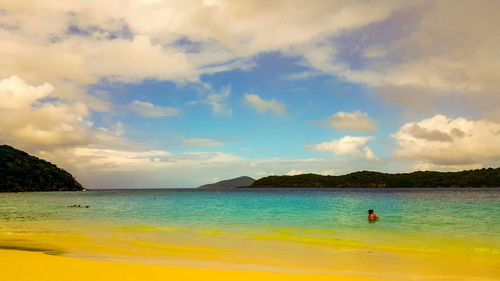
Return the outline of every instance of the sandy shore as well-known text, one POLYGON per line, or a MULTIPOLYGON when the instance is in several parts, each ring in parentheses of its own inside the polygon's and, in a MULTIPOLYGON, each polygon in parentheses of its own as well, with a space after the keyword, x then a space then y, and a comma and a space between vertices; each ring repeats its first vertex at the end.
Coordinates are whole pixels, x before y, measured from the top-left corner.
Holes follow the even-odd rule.
POLYGON ((269 280, 277 281, 284 280, 330 280, 373 281, 382 279, 334 274, 284 273, 210 269, 153 265, 136 264, 89 260, 53 255, 49 255, 39 252, 11 250, 0 250, 0 275, 2 281, 30 281, 34 280, 41 281, 75 281, 104 280, 108 281, 145 280, 151 281, 158 280, 216 280, 220 281, 269 280))

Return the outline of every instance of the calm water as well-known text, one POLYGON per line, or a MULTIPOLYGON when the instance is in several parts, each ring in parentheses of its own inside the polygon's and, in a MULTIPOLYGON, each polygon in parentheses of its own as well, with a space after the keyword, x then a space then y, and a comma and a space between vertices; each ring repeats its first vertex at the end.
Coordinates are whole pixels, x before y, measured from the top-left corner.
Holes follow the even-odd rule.
POLYGON ((143 190, 97 190, 86 192, 33 193, 0 193, 0 248, 38 250, 81 258, 171 265, 262 270, 355 272, 362 275, 381 277, 397 280, 466 280, 487 280, 500 275, 500 188, 484 189, 251 189, 222 191, 186 189, 143 190), (375 223, 367 223, 367 209, 374 209, 381 219, 375 223), (71 208, 72 205, 88 205, 90 208, 71 208))
POLYGON ((114 224, 189 227, 199 227, 253 229, 265 228, 270 226, 329 230, 340 232, 377 232, 416 233, 453 236, 500 237, 500 188, 488 189, 255 189, 214 191, 210 190, 178 189, 148 190, 96 190, 87 192, 31 193, 5 193, 0 195, 0 222, 45 221, 88 221, 114 224), (367 209, 373 209, 382 218, 377 224, 367 224, 367 209), (88 205, 89 209, 71 208, 66 206, 75 205, 88 205))

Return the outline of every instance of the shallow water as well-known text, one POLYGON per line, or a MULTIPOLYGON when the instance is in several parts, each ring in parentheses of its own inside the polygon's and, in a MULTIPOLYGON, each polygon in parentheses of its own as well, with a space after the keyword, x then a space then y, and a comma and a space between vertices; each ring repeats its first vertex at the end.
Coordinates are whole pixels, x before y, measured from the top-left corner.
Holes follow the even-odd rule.
POLYGON ((8 247, 55 248, 69 255, 93 258, 146 261, 151 263, 182 264, 195 261, 202 266, 217 266, 217 261, 231 261, 241 266, 251 264, 282 266, 306 269, 364 271, 364 274, 384 274, 376 270, 365 270, 367 264, 377 263, 402 277, 409 269, 397 264, 404 260, 406 265, 422 268, 422 276, 437 277, 436 273, 449 274, 457 264, 451 261, 442 261, 436 264, 436 259, 456 258, 467 259, 470 278, 499 274, 500 259, 500 188, 475 189, 266 189, 210 190, 180 189, 145 190, 95 190, 87 192, 31 193, 0 193, 0 246, 8 247), (367 209, 373 209, 381 218, 377 223, 367 223, 367 209), (72 205, 90 206, 88 208, 71 208, 72 205))
POLYGON ((441 234, 456 236, 500 237, 500 189, 493 189, 247 189, 243 190, 203 191, 192 189, 132 190, 96 190, 88 192, 79 192, 3 193, 0 199, 0 221, 86 221, 111 223, 115 224, 132 223, 161 226, 201 227, 205 226, 249 228, 257 228, 271 226, 325 229, 336 231, 354 231, 441 234), (367 211, 371 207, 381 218, 380 223, 367 224, 367 211), (73 205, 88 205, 89 209, 71 208, 66 207, 73 205))

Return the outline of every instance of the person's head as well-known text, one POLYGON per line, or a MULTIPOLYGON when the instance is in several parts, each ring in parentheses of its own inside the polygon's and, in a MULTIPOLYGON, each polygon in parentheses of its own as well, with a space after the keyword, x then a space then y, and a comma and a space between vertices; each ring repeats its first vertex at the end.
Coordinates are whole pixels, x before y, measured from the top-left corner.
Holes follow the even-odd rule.
POLYGON ((371 208, 369 211, 368 209, 368 214, 373 214, 374 212, 371 208))

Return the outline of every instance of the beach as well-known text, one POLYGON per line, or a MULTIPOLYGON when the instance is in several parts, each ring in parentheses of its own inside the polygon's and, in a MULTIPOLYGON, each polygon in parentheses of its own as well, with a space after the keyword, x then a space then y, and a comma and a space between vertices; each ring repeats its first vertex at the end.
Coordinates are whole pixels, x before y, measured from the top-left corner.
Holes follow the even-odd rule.
POLYGON ((0 206, 0 261, 3 280, 135 280, 143 278, 154 280, 168 276, 176 280, 328 280, 496 280, 500 274, 500 242, 498 234, 498 220, 494 215, 499 209, 498 190, 329 190, 288 190, 274 190, 209 192, 194 190, 93 191, 84 192, 4 194, 0 206), (381 218, 379 222, 368 224, 363 204, 374 206, 381 218), (452 217, 453 211, 458 208, 476 216, 452 217), (419 210, 420 217, 410 220, 401 219, 411 216, 413 210, 419 210), (89 208, 73 208, 75 204, 89 205, 89 208))
POLYGON ((21 280, 59 281, 68 280, 80 281, 97 280, 119 281, 132 280, 196 280, 275 280, 331 280, 374 281, 383 279, 336 274, 288 273, 209 269, 138 264, 96 261, 48 255, 41 253, 24 251, 0 250, 0 268, 2 279, 6 281, 21 280))
POLYGON ((116 281, 137 280, 262 281, 271 280, 500 281, 500 15, 500 0, 453 1, 335 0, 185 0, 29 1, 0 0, 0 281, 116 281))
MULTIPOLYGON (((82 280, 121 280, 186 280, 355 280, 389 280, 498 280, 498 253, 477 253, 472 256, 427 252, 399 253, 399 259, 394 260, 366 259, 366 254, 361 251, 349 254, 338 252, 339 256, 331 258, 335 260, 344 259, 337 268, 319 268, 306 265, 302 267, 296 264, 286 264, 287 257, 282 257, 281 264, 271 262, 269 258, 257 260, 242 256, 238 259, 231 259, 202 248, 188 249, 180 245, 155 245, 156 251, 149 246, 146 254, 142 248, 142 253, 134 249, 106 247, 94 244, 93 251, 80 251, 79 257, 68 256, 61 251, 30 247, 13 246, 0 250, 0 270, 3 281, 45 280, 49 281, 82 280), (354 270, 353 263, 359 263, 363 266, 354 270), (97 255, 95 253, 105 251, 107 255, 97 255), (401 254, 411 256, 402 258, 401 254), (177 265, 165 265, 164 262, 177 265), (373 268, 363 268, 366 266, 373 266, 373 268)), ((83 237, 71 237, 73 248, 78 243, 90 243, 83 237)), ((45 237, 57 238, 57 234, 46 234, 45 237)), ((61 237, 60 242, 68 241, 68 237, 61 237)), ((89 250, 88 245, 79 245, 89 250)), ((45 242, 55 245, 53 240, 45 242)), ((296 251, 302 251, 297 246, 296 251)), ((1 239, 5 243, 5 236, 1 239)))

